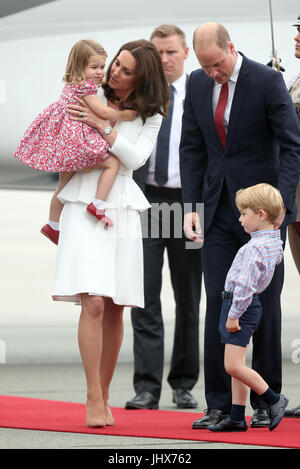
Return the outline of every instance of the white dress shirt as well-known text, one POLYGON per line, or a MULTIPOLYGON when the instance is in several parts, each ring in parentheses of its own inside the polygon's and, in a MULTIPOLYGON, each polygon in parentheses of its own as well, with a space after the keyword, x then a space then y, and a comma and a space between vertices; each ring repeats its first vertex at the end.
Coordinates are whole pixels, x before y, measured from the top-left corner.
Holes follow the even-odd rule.
MULTIPOLYGON (((227 133, 228 122, 229 123, 230 114, 234 93, 240 70, 242 63, 243 57, 237 52, 237 59, 234 70, 228 82, 228 99, 224 115, 224 125, 227 133)), ((216 109, 222 85, 215 82, 213 88, 212 100, 213 112, 215 114, 216 109)))
MULTIPOLYGON (((164 187, 173 188, 180 188, 181 186, 179 164, 179 148, 181 136, 183 107, 186 91, 186 81, 187 77, 185 73, 172 84, 174 88, 174 100, 172 120, 170 135, 169 157, 168 168, 168 180, 164 187)), ((150 185, 158 186, 154 178, 155 171, 156 151, 156 144, 150 158, 149 163, 148 174, 146 183, 150 185)))

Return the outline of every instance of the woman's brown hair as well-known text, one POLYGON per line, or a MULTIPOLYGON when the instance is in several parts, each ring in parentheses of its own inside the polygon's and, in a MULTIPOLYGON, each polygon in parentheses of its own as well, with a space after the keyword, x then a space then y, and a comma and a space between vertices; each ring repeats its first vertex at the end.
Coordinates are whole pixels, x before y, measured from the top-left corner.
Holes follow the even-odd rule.
POLYGON ((88 64, 89 59, 91 55, 98 55, 106 57, 107 54, 102 45, 94 40, 90 39, 78 41, 72 48, 69 55, 66 70, 63 79, 67 84, 77 84, 84 81, 85 77, 83 72, 88 64))
POLYGON ((144 123, 147 117, 150 117, 158 113, 163 116, 167 115, 169 96, 169 86, 164 71, 160 55, 155 46, 148 40, 141 39, 124 44, 117 53, 107 69, 105 82, 102 86, 104 90, 106 98, 110 101, 119 103, 120 108, 125 109, 131 109, 136 111, 144 123), (136 60, 135 79, 135 87, 132 93, 122 103, 108 84, 110 77, 112 65, 123 50, 129 51, 136 60))

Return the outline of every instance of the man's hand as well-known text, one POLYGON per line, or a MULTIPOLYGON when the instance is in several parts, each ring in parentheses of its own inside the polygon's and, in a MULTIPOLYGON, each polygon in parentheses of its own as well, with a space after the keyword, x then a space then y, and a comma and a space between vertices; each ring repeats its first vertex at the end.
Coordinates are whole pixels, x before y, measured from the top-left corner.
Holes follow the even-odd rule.
POLYGON ((203 243, 203 234, 198 213, 196 212, 191 212, 184 215, 184 231, 187 237, 191 240, 196 242, 203 243))
POLYGON ((226 324, 226 328, 229 333, 234 333, 242 329, 241 328, 239 325, 239 319, 233 319, 229 317, 228 318, 226 324))

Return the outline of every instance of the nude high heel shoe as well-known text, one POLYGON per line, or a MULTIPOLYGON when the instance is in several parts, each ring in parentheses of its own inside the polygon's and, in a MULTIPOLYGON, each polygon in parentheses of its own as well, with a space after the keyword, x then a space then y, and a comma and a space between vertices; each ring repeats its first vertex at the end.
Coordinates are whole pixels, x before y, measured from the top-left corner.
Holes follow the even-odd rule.
POLYGON ((104 401, 105 417, 105 421, 107 426, 111 426, 115 425, 115 421, 114 419, 111 411, 107 401, 104 401))
POLYGON ((106 426, 106 422, 105 418, 100 416, 100 415, 104 415, 104 413, 103 404, 98 401, 87 401, 86 408, 86 425, 89 427, 104 427, 106 426))

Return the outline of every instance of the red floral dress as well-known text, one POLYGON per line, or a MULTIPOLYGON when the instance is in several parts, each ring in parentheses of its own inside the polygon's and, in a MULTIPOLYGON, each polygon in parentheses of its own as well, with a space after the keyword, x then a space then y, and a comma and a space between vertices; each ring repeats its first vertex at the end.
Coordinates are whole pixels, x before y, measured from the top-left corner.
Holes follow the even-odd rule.
POLYGON ((109 157, 109 146, 106 141, 102 138, 98 131, 86 124, 76 121, 71 120, 70 115, 67 111, 66 107, 71 104, 79 104, 74 98, 76 96, 80 98, 87 95, 97 94, 98 88, 96 84, 91 80, 87 80, 79 85, 66 85, 62 91, 59 100, 49 106, 38 115, 26 131, 14 155, 17 158, 34 169, 49 172, 57 172, 74 171, 91 167, 101 162, 109 157))

